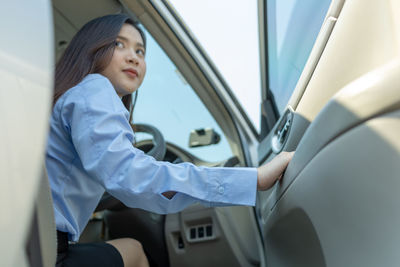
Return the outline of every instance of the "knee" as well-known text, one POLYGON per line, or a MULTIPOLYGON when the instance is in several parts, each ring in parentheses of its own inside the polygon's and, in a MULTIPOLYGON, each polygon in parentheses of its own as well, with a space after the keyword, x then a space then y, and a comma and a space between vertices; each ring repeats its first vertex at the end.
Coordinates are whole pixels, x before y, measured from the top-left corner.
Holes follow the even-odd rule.
POLYGON ((132 238, 124 238, 127 245, 127 246, 131 248, 132 250, 137 251, 144 254, 144 252, 142 244, 138 241, 132 238))
POLYGON ((113 240, 108 241, 106 241, 118 249, 122 257, 124 264, 125 267, 136 266, 136 267, 149 266, 146 255, 145 255, 142 244, 138 241, 134 239, 130 238, 123 238, 119 239, 113 240))
MULTIPOLYGON (((132 238, 125 238, 124 242, 126 242, 126 246, 128 253, 130 253, 133 257, 128 261, 131 262, 136 262, 132 266, 148 266, 148 262, 142 244, 138 241, 132 238)), ((131 266, 130 264, 127 264, 127 266, 131 266)))

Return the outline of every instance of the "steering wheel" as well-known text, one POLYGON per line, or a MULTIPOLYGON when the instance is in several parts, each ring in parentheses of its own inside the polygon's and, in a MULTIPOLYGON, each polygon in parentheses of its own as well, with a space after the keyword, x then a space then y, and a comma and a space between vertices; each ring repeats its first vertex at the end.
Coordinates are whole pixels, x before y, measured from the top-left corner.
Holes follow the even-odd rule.
MULTIPOLYGON (((130 124, 134 132, 142 132, 150 134, 152 136, 152 140, 153 146, 150 150, 146 151, 146 154, 153 157, 157 160, 163 160, 166 152, 166 144, 164 138, 159 130, 153 126, 146 124, 130 124)), ((121 207, 121 202, 106 192, 105 192, 95 210, 95 212, 101 211, 107 209, 111 209, 121 207)))
POLYGON ((150 150, 145 153, 155 158, 157 160, 163 160, 166 152, 166 144, 164 139, 161 133, 158 129, 153 126, 146 124, 131 124, 131 126, 134 132, 143 132, 152 135, 153 141, 152 139, 153 146, 150 150))

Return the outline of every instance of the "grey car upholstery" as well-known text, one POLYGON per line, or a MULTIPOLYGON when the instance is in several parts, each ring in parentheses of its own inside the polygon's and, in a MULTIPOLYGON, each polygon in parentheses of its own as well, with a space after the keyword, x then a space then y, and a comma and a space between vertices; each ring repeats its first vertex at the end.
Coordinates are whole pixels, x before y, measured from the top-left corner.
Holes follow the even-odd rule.
POLYGON ((282 184, 275 188, 263 213, 267 262, 271 266, 397 266, 400 261, 400 255, 397 250, 400 239, 397 228, 400 222, 400 213, 398 213, 400 177, 400 59, 395 59, 366 74, 346 86, 332 98, 308 128, 299 144, 295 155, 285 174, 282 184))
POLYGON ((329 143, 339 136, 352 128, 357 126, 376 116, 400 109, 400 99, 399 95, 400 89, 400 62, 396 59, 387 64, 361 77, 341 90, 324 108, 319 115, 310 126, 298 146, 295 157, 286 174, 287 179, 284 179, 282 185, 274 194, 281 195, 293 181, 293 180, 316 155, 320 151, 329 143))

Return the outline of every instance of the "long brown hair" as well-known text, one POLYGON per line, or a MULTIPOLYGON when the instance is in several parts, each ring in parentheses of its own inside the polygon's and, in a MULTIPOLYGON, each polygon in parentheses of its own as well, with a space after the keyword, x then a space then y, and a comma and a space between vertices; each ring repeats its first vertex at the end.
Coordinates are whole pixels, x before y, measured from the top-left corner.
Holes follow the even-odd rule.
MULTIPOLYGON (((146 48, 146 39, 143 31, 139 26, 138 22, 123 14, 118 14, 114 15, 108 15, 91 20, 80 29, 73 38, 60 59, 56 65, 55 76, 55 87, 53 99, 53 105, 68 90, 82 81, 85 76, 92 73, 98 73, 105 69, 111 60, 114 51, 116 39, 123 25, 126 23, 130 24, 138 30, 143 40, 143 44, 146 48)), ((126 108, 130 110, 132 99, 131 94, 123 97, 122 100, 126 108)))

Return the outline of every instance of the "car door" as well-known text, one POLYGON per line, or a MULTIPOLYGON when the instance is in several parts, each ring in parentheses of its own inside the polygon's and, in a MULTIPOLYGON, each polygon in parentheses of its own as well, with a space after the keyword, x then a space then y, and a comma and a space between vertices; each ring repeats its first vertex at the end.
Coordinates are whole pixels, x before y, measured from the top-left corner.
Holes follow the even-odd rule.
MULTIPOLYGON (((34 255, 28 255, 27 252, 32 246, 36 249, 41 241, 33 233, 36 229, 40 212, 34 208, 43 177, 43 157, 45 149, 46 134, 51 100, 51 88, 53 81, 53 75, 52 64, 53 56, 50 52, 53 48, 50 4, 46 0, 34 4, 30 1, 1 2, 0 19, 2 26, 0 30, 1 41, 0 48, 0 77, 1 81, 0 96, 0 121, 1 125, 0 136, 1 151, 0 156, 0 174, 1 200, 3 204, 1 208, 0 230, 1 236, 0 244, 1 252, 1 266, 28 266, 37 259, 34 255), (33 237, 34 241, 28 244, 29 237, 33 237), (29 39, 29 46, 25 45, 29 39)), ((56 249, 48 248, 49 253, 53 252, 55 257, 56 249)), ((45 264, 50 261, 44 261, 40 264, 45 264)), ((33 250, 39 254, 40 250, 33 250)))
MULTIPOLYGON (((398 1, 364 1, 354 0, 334 1, 329 6, 308 59, 298 79, 293 93, 281 116, 268 135, 261 142, 259 149, 259 163, 267 161, 281 150, 297 150, 281 182, 276 185, 271 192, 260 193, 256 209, 265 247, 266 265, 272 266, 397 266, 400 258, 394 248, 400 237, 395 225, 399 222, 399 214, 392 209, 400 202, 396 192, 399 184, 399 135, 399 42, 398 1)), ((265 57, 269 62, 274 61, 274 48, 274 33, 269 26, 280 22, 274 15, 278 1, 259 1, 268 26, 265 57)), ((308 25, 302 24, 302 20, 296 22, 296 12, 300 16, 304 5, 303 1, 301 7, 294 4, 292 17, 302 38, 306 38, 308 25)), ((279 68, 270 70, 276 66, 265 63, 266 72, 270 74, 265 86, 270 90, 276 77, 280 78, 279 68)), ((309 6, 311 13, 305 13, 304 19, 314 19, 318 14, 314 8, 322 3, 316 0, 313 7, 309 6)), ((295 42, 296 53, 302 49, 302 40, 295 42)), ((294 1, 279 1, 283 5, 290 6, 294 1)), ((296 30, 291 32, 289 23, 287 34, 296 34, 296 30)))
MULTIPOLYGON (((184 83, 188 83, 219 126, 218 130, 221 134, 221 138, 228 141, 231 151, 230 158, 219 159, 219 164, 213 166, 254 166, 257 161, 256 155, 258 142, 256 133, 253 127, 249 127, 249 120, 237 101, 228 88, 224 80, 186 26, 179 18, 172 5, 165 1, 133 1, 125 3, 126 8, 132 11, 141 21, 146 29, 162 48, 174 64, 178 71, 184 78, 184 83)), ((261 261, 263 253, 261 239, 252 207, 206 207, 199 205, 194 205, 179 213, 166 215, 164 232, 170 266, 257 266, 261 261)), ((176 97, 175 89, 179 85, 169 85, 169 93, 176 97)), ((174 101, 165 95, 164 99, 169 99, 166 104, 178 108, 174 101)), ((217 147, 209 147, 211 152, 205 159, 210 160, 217 147)), ((159 115, 153 122, 156 126, 162 128, 159 115)), ((183 93, 179 93, 178 102, 185 102, 183 93)), ((134 119, 141 120, 140 106, 134 119)), ((195 118, 196 114, 192 114, 194 121, 204 121, 204 118, 195 118)), ((172 123, 168 118, 169 128, 176 128, 172 123)), ((144 97, 145 92, 139 92, 140 97, 144 97)), ((211 164, 204 162, 196 162, 200 164, 211 164)), ((185 112, 173 112, 180 115, 185 112)), ((142 90, 150 92, 151 88, 142 90)), ((172 141, 172 137, 165 138, 172 141)), ((166 108, 162 113, 167 113, 166 108)))

